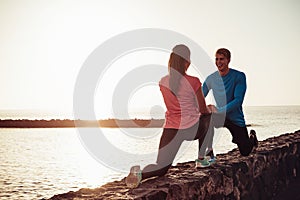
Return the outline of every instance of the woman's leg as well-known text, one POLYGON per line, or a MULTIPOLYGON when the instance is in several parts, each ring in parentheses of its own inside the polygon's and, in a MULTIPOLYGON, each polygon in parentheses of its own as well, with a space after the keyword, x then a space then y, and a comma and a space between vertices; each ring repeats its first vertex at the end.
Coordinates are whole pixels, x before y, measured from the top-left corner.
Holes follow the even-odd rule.
POLYGON ((212 115, 201 115, 201 116, 199 120, 199 125, 196 137, 195 139, 198 139, 198 149, 199 147, 198 154, 198 158, 202 159, 204 158, 206 149, 212 142, 214 132, 213 132, 214 130, 212 125, 210 125, 212 115))
MULTIPOLYGON (((198 156, 199 158, 203 158, 205 156, 205 152, 207 148, 212 150, 213 146, 214 128, 219 128, 224 126, 225 116, 225 114, 219 114, 213 113, 212 115, 211 113, 210 119, 209 121, 205 118, 203 118, 201 123, 206 125, 203 127, 199 127, 200 130, 198 131, 200 132, 204 130, 206 134, 205 138, 202 142, 202 140, 199 140, 199 147, 198 156), (207 126, 207 121, 208 121, 208 125, 207 126), (205 123, 202 122, 204 121, 205 123)), ((201 117, 200 120, 201 122, 201 117)), ((202 132, 201 134, 203 134, 202 132)))
POLYGON ((142 171, 142 179, 144 179, 156 176, 162 176, 166 174, 168 170, 171 166, 179 149, 181 144, 183 141, 182 137, 178 134, 177 135, 178 130, 176 129, 164 129, 160 140, 159 149, 157 159, 157 163, 146 166, 142 171))

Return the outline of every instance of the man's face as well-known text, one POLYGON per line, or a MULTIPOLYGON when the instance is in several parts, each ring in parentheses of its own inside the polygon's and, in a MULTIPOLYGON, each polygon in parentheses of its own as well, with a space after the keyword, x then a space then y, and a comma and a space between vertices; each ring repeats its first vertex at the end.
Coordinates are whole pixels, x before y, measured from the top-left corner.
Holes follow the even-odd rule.
POLYGON ((223 54, 216 54, 215 63, 217 67, 220 72, 224 72, 228 69, 228 65, 230 61, 230 60, 226 58, 223 54))

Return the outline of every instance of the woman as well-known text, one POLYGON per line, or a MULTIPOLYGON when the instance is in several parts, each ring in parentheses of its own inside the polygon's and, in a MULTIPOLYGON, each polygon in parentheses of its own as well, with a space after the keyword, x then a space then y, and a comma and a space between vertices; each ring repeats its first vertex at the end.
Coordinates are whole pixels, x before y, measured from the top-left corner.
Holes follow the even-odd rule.
MULTIPOLYGON (((160 141, 158 155, 156 164, 147 165, 141 172, 139 166, 133 166, 125 180, 127 186, 133 188, 138 186, 141 180, 156 176, 162 176, 166 174, 169 168, 170 168, 182 142, 186 140, 194 140, 198 139, 200 148, 203 142, 210 123, 210 111, 206 104, 203 93, 200 80, 196 77, 187 75, 186 72, 190 65, 190 51, 188 47, 182 44, 174 47, 170 56, 168 66, 169 70, 169 74, 161 79, 159 83, 160 88, 167 110, 165 115, 166 117, 163 132, 160 141)), ((209 162, 205 159, 199 160, 197 160, 201 167, 209 166, 209 162)))

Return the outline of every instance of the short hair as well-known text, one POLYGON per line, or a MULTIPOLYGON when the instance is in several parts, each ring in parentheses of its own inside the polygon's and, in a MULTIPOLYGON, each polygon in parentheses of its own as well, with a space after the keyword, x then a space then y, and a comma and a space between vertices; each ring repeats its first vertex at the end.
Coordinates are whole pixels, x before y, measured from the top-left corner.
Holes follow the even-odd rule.
POLYGON ((221 48, 217 50, 216 53, 217 54, 221 54, 224 55, 229 61, 231 58, 231 54, 229 50, 225 48, 221 48))

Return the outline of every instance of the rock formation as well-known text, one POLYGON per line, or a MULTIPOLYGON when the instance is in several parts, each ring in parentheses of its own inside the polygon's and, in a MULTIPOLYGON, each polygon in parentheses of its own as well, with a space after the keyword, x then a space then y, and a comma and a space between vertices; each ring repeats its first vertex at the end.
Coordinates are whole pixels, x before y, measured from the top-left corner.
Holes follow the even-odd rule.
POLYGON ((268 139, 259 143, 259 147, 252 153, 246 157, 241 156, 237 148, 225 154, 220 154, 216 163, 208 168, 202 169, 195 169, 194 161, 178 164, 170 169, 166 176, 143 181, 141 185, 135 189, 127 189, 123 180, 109 183, 95 189, 81 189, 76 192, 70 192, 63 194, 53 196, 50 200, 65 199, 139 199, 143 200, 158 199, 235 199, 273 199, 277 194, 285 189, 294 181, 300 181, 300 130, 294 133, 286 134, 268 139))

